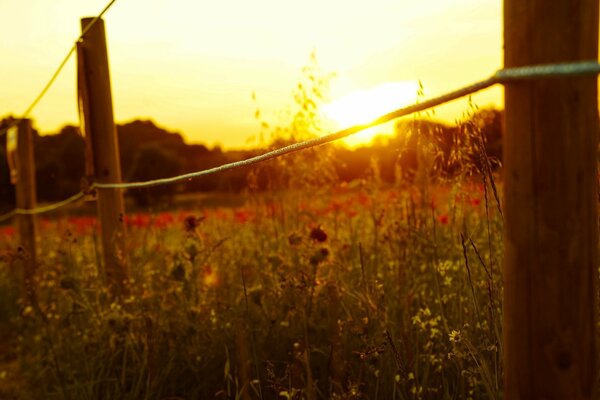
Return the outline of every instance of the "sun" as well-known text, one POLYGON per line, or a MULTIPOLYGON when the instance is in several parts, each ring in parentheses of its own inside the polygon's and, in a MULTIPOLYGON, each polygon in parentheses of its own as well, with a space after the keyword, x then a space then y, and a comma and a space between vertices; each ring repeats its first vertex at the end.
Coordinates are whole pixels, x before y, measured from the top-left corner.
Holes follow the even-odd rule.
MULTIPOLYGON (((388 82, 369 89, 359 90, 326 104, 322 108, 325 117, 331 124, 334 130, 347 128, 354 125, 367 123, 384 114, 416 102, 419 85, 417 81, 403 81, 399 82, 388 82)), ((376 135, 390 135, 394 133, 393 123, 387 123, 360 132, 343 139, 344 143, 350 147, 355 147, 370 143, 376 135)))

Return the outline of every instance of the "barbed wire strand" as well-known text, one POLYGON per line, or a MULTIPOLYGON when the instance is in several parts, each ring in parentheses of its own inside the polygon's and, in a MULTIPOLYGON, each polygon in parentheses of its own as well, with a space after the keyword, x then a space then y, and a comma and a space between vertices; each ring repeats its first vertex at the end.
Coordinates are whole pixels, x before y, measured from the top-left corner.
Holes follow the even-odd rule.
MULTIPOLYGON (((600 65, 595 61, 585 61, 574 63, 566 63, 519 67, 504 69, 498 71, 489 78, 425 101, 401 108, 381 116, 366 124, 356 125, 325 136, 296 143, 250 158, 199 171, 172 177, 141 182, 119 183, 93 183, 89 189, 116 189, 139 188, 170 184, 207 175, 252 165, 295 152, 325 144, 351 135, 363 130, 409 114, 413 114, 479 91, 500 83, 508 83, 523 80, 557 77, 591 75, 600 73, 600 65)), ((0 216, 0 223, 16 215, 25 214, 29 215, 38 214, 54 210, 76 201, 83 197, 84 193, 80 192, 65 200, 43 207, 31 209, 17 209, 0 216)))
POLYGON ((6 127, 0 131, 0 137, 11 128, 17 125, 21 120, 26 119, 52 86, 77 48, 77 44, 81 41, 83 37, 111 7, 117 0, 111 0, 99 14, 91 20, 89 24, 84 28, 81 34, 74 43, 67 54, 63 59, 49 80, 23 114, 18 118, 13 121, 6 127))
POLYGON ((356 125, 331 134, 297 143, 292 144, 245 160, 230 163, 200 171, 184 174, 178 176, 140 182, 118 183, 93 183, 92 188, 106 189, 111 188, 115 189, 142 188, 170 184, 190 179, 260 163, 278 157, 338 140, 363 130, 392 120, 401 117, 428 109, 487 88, 495 84, 535 78, 596 74, 600 73, 600 64, 594 61, 584 61, 586 62, 557 64, 510 68, 497 71, 492 77, 425 101, 401 108, 381 116, 366 124, 356 125))

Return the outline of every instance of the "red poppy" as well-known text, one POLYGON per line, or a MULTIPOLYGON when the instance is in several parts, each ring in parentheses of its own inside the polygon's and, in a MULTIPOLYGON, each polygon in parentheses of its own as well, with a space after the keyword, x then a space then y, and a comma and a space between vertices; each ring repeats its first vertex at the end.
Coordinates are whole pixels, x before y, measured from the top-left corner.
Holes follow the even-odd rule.
POLYGON ((84 217, 72 217, 68 219, 68 223, 72 226, 77 234, 84 234, 88 233, 93 229, 96 224, 96 217, 89 217, 82 216, 84 217))
POLYGON ((476 207, 480 205, 481 201, 481 199, 479 198, 471 198, 469 202, 472 205, 470 206, 476 207))
POLYGON ((249 210, 241 209, 235 211, 234 216, 236 222, 243 224, 248 222, 255 216, 249 210))
POLYGON ((356 210, 349 208, 348 207, 345 211, 346 215, 351 218, 352 218, 358 215, 358 212, 356 210))
POLYGON ((127 226, 131 226, 141 228, 145 228, 149 226, 150 224, 150 217, 146 214, 136 214, 129 216, 125 216, 125 223, 127 226))
POLYGON ((398 192, 392 190, 388 192, 387 199, 390 202, 392 202, 399 198, 400 196, 398 192))
POLYGON ((371 198, 366 193, 362 192, 360 192, 357 197, 357 202, 363 206, 366 206, 370 205, 371 201, 371 198))
POLYGON ((15 235, 16 231, 14 227, 12 226, 7 226, 0 228, 0 233, 4 235, 9 237, 13 237, 15 235))
POLYGON ((170 225, 174 223, 175 219, 174 219, 173 215, 167 212, 163 212, 156 216, 155 221, 155 225, 160 228, 165 228, 170 225))

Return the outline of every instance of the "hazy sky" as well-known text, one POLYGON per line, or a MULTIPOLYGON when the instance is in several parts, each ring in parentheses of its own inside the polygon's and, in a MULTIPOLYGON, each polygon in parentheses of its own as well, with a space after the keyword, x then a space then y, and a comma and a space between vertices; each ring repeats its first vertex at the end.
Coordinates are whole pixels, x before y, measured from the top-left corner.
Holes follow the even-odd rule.
MULTIPOLYGON (((280 115, 293 101, 292 92, 311 53, 315 49, 322 70, 338 73, 331 87, 332 101, 358 91, 362 92, 391 83, 423 81, 426 95, 436 95, 489 76, 502 65, 502 0, 301 0, 225 0, 208 2, 187 0, 118 0, 105 16, 116 122, 124 122, 137 118, 152 118, 158 125, 181 132, 189 142, 219 143, 229 148, 243 146, 247 138, 257 134, 260 128, 254 117, 256 106, 250 94, 256 92, 259 105, 268 120, 276 124, 280 115)), ((21 114, 41 89, 80 32, 80 17, 97 15, 106 4, 106 0, 0 0, 3 33, 0 40, 0 116, 21 114)), ((51 90, 33 112, 34 124, 42 133, 54 132, 66 123, 77 123, 75 58, 73 57, 51 90)), ((495 88, 472 97, 477 105, 501 104, 502 89, 495 88)), ((466 110, 465 101, 436 109, 437 117, 452 120, 466 110)))

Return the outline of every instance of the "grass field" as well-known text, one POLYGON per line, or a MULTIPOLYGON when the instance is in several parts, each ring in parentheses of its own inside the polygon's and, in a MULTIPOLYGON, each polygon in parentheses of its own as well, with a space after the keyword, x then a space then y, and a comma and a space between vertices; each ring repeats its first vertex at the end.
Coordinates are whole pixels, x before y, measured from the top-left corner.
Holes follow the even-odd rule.
POLYGON ((490 186, 470 181, 436 186, 386 186, 370 180, 318 190, 298 190, 248 196, 242 206, 189 208, 185 211, 131 214, 127 218, 127 264, 130 270, 129 294, 123 299, 111 299, 103 282, 97 221, 90 216, 40 220, 39 263, 36 278, 37 304, 25 302, 20 296, 19 277, 24 255, 18 251, 13 228, 2 227, 2 258, 0 264, 0 319, 3 347, 0 357, 0 398, 37 399, 376 399, 501 398, 501 297, 502 222, 490 186))

